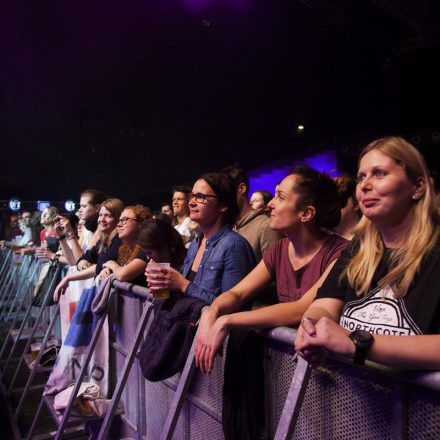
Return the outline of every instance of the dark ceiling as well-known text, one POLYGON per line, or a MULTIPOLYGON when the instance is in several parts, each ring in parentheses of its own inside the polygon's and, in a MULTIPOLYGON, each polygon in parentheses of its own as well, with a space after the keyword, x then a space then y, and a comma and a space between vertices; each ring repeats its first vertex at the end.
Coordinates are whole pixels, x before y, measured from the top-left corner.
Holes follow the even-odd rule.
POLYGON ((332 0, 204 0, 56 1, 6 0, 0 7, 0 112, 1 153, 0 198, 14 196, 30 199, 61 200, 76 196, 85 187, 99 188, 128 202, 140 201, 156 206, 173 184, 192 182, 200 173, 238 161, 248 169, 331 144, 349 156, 353 145, 384 133, 404 133, 419 141, 432 157, 440 127, 438 116, 440 64, 436 62, 439 54, 440 2, 415 0, 332 0), (307 127, 301 135, 295 131, 299 122, 307 127))

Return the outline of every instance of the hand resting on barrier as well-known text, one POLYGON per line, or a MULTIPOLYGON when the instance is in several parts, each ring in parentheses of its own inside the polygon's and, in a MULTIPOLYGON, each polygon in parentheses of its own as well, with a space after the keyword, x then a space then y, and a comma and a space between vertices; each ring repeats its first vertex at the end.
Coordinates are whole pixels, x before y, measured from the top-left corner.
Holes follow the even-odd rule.
POLYGON ((62 279, 55 289, 53 296, 53 301, 57 302, 62 294, 66 294, 65 293, 71 281, 83 280, 94 277, 96 274, 96 265, 91 265, 91 266, 81 271, 67 275, 62 279))
POLYGON ((112 274, 112 270, 108 267, 104 267, 100 273, 99 273, 98 277, 100 280, 104 280, 106 278, 111 274, 112 274))
POLYGON ((316 321, 308 317, 304 317, 299 327, 295 343, 295 349, 303 358, 313 365, 317 365, 321 363, 325 354, 325 350, 335 354, 350 358, 354 357, 355 346, 349 336, 349 330, 343 328, 334 321, 327 317, 323 317, 316 321))
POLYGON ((203 373, 210 373, 213 367, 214 359, 217 354, 223 355, 223 344, 230 331, 225 326, 224 317, 215 318, 217 316, 208 309, 203 312, 201 317, 198 332, 196 336, 195 357, 196 366, 200 368, 203 373))
POLYGON ((66 277, 62 279, 55 289, 53 296, 53 300, 57 303, 61 295, 65 294, 66 291, 69 285, 69 281, 70 281, 67 276, 66 277))

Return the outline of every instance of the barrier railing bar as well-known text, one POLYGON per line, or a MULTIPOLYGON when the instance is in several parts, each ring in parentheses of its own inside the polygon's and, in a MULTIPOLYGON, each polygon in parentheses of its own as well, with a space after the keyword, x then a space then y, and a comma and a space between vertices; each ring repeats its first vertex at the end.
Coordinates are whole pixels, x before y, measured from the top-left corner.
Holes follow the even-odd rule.
MULTIPOLYGON (((144 415, 144 408, 146 407, 145 388, 145 380, 141 370, 140 363, 135 361, 134 361, 136 370, 137 382, 140 386, 138 387, 137 400, 137 409, 136 413, 137 421, 137 428, 136 432, 138 440, 142 440, 144 434, 146 434, 147 427, 146 426, 146 418, 144 415)), ((140 317, 143 312, 144 306, 142 298, 134 298, 131 300, 136 302, 134 303, 137 304, 137 316, 140 317)))
POLYGON ((58 314, 60 310, 60 305, 58 301, 55 312, 48 327, 43 340, 41 348, 34 362, 34 366, 32 367, 27 381, 22 395, 15 414, 15 420, 17 420, 22 410, 29 390, 35 376, 38 370, 41 358, 46 347, 50 336, 55 325, 58 314))
MULTIPOLYGON (((16 311, 16 312, 14 317, 6 333, 6 336, 0 351, 0 359, 2 358, 9 341, 8 339, 10 334, 12 330, 14 330, 20 315, 20 310, 16 311)), ((29 291, 24 295, 22 304, 20 304, 19 309, 23 306, 26 298, 26 296, 31 296, 32 294, 31 288, 32 284, 33 276, 35 276, 35 271, 40 267, 37 261, 34 268, 35 270, 29 280, 29 283, 26 288, 29 291)), ((25 323, 28 315, 25 310, 25 314, 23 318, 25 323)), ((12 351, 14 352, 16 346, 14 346, 12 351)), ((7 317, 6 321, 9 318, 7 317)), ((30 314, 30 309, 29 312, 30 314)))
POLYGON ((164 427, 160 437, 161 440, 171 440, 186 396, 188 390, 193 378, 196 369, 195 362, 195 345, 196 337, 195 337, 191 346, 190 352, 188 356, 182 373, 179 382, 172 404, 168 413, 164 427))
MULTIPOLYGON (((21 301, 26 297, 26 293, 23 295, 21 294, 23 290, 28 290, 31 284, 31 282, 37 270, 38 265, 36 261, 33 266, 30 262, 28 267, 28 271, 26 272, 25 279, 27 278, 28 283, 23 281, 20 285, 7 314, 5 319, 6 323, 9 319, 17 303, 21 301), (30 270, 31 272, 28 276, 30 270), (31 271, 31 265, 32 269, 31 271)), ((19 314, 22 303, 20 303, 16 312, 16 314, 19 314)))
POLYGON ((95 348, 97 344, 98 340, 100 334, 109 310, 109 305, 111 302, 114 292, 111 288, 108 300, 107 305, 104 310, 100 316, 91 341, 89 346, 87 350, 86 356, 84 362, 74 386, 67 405, 60 423, 54 440, 58 440, 62 438, 64 429, 66 425, 71 412, 73 408, 73 405, 84 378, 86 374, 88 365, 90 361, 95 348))
POLYGON ((120 417, 121 421, 129 426, 132 430, 132 431, 136 432, 138 428, 136 426, 129 418, 122 413, 119 417, 120 417))
POLYGON ((121 374, 115 389, 98 436, 98 440, 103 440, 107 439, 111 425, 111 423, 115 413, 133 363, 137 354, 137 351, 142 340, 145 332, 148 333, 152 323, 152 320, 148 320, 153 309, 152 307, 153 301, 147 301, 144 306, 141 318, 135 333, 135 337, 133 342, 126 357, 121 374))
MULTIPOLYGON (((419 385, 433 390, 440 391, 440 371, 404 371, 367 361, 365 367, 357 367, 367 369, 383 375, 389 376, 395 379, 410 383, 415 385, 419 385)), ((294 346, 297 330, 289 327, 279 327, 268 330, 261 330, 259 331, 262 336, 271 340, 289 345, 293 348, 294 346)), ((349 365, 353 365, 352 361, 348 359, 334 356, 327 354, 328 357, 342 363, 349 365)))
POLYGON ((274 438, 274 440, 283 440, 290 439, 292 435, 296 425, 311 373, 311 367, 304 359, 298 356, 298 360, 282 412, 274 438))
POLYGON ((121 290, 127 291, 131 293, 136 296, 146 299, 152 300, 153 298, 152 294, 149 293, 149 289, 148 288, 132 284, 128 282, 122 282, 115 279, 113 282, 113 286, 121 290))
MULTIPOLYGON (((36 321, 32 329, 25 346, 23 353, 26 353, 29 349, 45 307, 48 303, 50 298, 51 291, 54 289, 56 280, 60 271, 60 267, 58 265, 56 272, 44 297, 42 305, 37 316, 36 321)), ((10 361, 11 361, 12 357, 15 352, 16 348, 20 341, 21 336, 23 333, 32 310, 32 302, 30 302, 20 326, 18 333, 15 338, 13 345, 5 363, 3 369, 1 378, 3 379, 10 361)), ((8 391, 12 390, 13 386, 15 383, 22 362, 23 356, 22 355, 8 391)), ((7 344, 7 338, 3 344, 7 344)), ((12 337, 11 331, 8 336, 12 337)), ((1 349, 3 350, 6 345, 1 349)))
POLYGON ((393 385, 392 413, 393 413, 391 420, 393 428, 393 439, 400 440, 405 440, 407 437, 406 433, 407 431, 407 399, 405 395, 405 385, 396 381, 393 385))
MULTIPOLYGON (((49 302, 55 288, 61 269, 60 265, 57 265, 55 272, 48 288, 45 294, 42 304, 40 308, 30 335, 27 341, 18 365, 12 380, 9 388, 9 392, 12 390, 18 377, 20 369, 24 359, 24 355, 28 352, 31 344, 40 322, 46 307, 49 302)), ((32 308, 32 302, 29 307, 32 308)))

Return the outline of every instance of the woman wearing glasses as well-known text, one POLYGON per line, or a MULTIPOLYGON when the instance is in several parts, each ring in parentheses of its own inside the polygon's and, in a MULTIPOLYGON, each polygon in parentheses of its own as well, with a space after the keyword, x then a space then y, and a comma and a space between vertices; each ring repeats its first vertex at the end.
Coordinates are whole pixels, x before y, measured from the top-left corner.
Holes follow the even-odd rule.
POLYGON ((274 243, 263 255, 263 259, 251 273, 233 288, 218 297, 207 311, 201 317, 196 345, 196 362, 203 372, 211 372, 214 358, 231 330, 246 330, 298 324, 303 314, 314 298, 317 288, 323 281, 348 242, 343 238, 328 231, 338 224, 340 217, 340 212, 336 185, 330 177, 309 167, 298 167, 277 186, 276 195, 268 205, 270 212, 270 228, 283 233, 286 237, 274 243), (279 304, 273 305, 250 311, 241 311, 244 304, 250 301, 258 292, 274 280, 276 284, 279 304))
POLYGON ((58 301, 59 296, 65 292, 68 286, 70 281, 83 280, 93 278, 100 273, 105 262, 112 259, 117 259, 120 240, 116 230, 117 222, 124 208, 123 202, 115 198, 111 198, 103 202, 100 209, 98 219, 98 226, 99 240, 93 247, 86 251, 77 264, 79 272, 66 275, 56 288, 53 296, 54 301, 58 301))
POLYGON ((210 304, 220 293, 229 289, 240 281, 255 266, 255 259, 252 249, 245 239, 231 229, 235 221, 238 211, 235 189, 229 177, 222 173, 207 173, 200 177, 194 184, 190 198, 189 204, 191 220, 198 223, 200 232, 197 238, 191 242, 181 273, 173 269, 163 269, 157 270, 147 267, 147 281, 152 292, 168 289, 184 293, 189 296, 203 299, 210 304))
POLYGON ((145 278, 143 275, 147 262, 147 258, 141 250, 140 246, 137 242, 140 230, 146 221, 152 218, 150 210, 142 205, 127 206, 122 213, 117 225, 118 236, 121 241, 118 251, 117 259, 112 259, 108 260, 103 264, 103 268, 98 277, 102 279, 113 273, 119 281, 129 281, 139 285, 145 285, 145 278))

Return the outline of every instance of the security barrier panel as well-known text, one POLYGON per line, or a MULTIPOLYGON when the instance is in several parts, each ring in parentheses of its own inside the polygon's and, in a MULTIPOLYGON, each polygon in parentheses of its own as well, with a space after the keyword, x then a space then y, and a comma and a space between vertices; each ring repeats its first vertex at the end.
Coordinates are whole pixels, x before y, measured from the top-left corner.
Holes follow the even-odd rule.
MULTIPOLYGON (((278 328, 260 332, 265 344, 265 371, 267 410, 266 429, 267 437, 277 440, 292 439, 440 439, 440 372, 402 372, 371 364, 361 368, 339 359, 327 358, 321 366, 313 369, 301 358, 296 356, 293 349, 296 332, 293 328, 278 328)), ((115 290, 108 310, 113 337, 110 354, 112 379, 110 409, 99 425, 97 437, 101 440, 127 438, 139 439, 220 440, 224 438, 222 426, 222 398, 224 357, 217 357, 212 375, 204 375, 195 369, 192 350, 182 373, 160 382, 147 382, 142 375, 136 354, 152 319, 150 295, 148 289, 114 280, 113 285, 115 290), (123 413, 115 412, 119 405, 123 413)), ((2 295, 5 285, 12 276, 11 261, 3 254, 0 271, 2 295)), ((56 438, 63 438, 62 430, 57 433, 56 438)), ((60 421, 67 424, 67 416, 60 421)))

